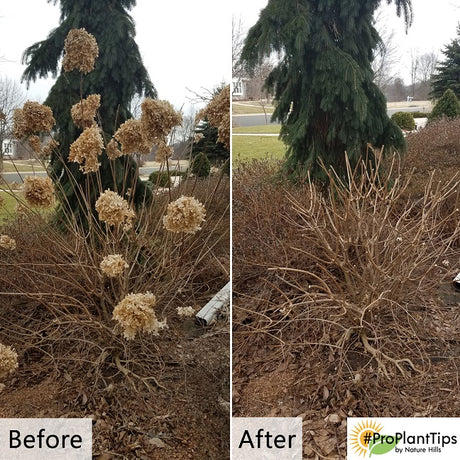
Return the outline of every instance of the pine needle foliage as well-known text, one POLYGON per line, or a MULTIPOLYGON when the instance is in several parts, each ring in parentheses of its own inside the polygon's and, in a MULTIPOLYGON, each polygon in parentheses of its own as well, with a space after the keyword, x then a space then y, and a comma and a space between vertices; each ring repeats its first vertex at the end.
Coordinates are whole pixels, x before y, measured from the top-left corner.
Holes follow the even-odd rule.
MULTIPOLYGON (((279 61, 265 81, 265 89, 274 95, 276 105, 272 118, 282 123, 280 136, 288 147, 285 167, 294 178, 308 174, 327 182, 327 176, 321 166, 321 161, 328 167, 333 167, 340 176, 346 175, 345 152, 354 166, 368 150, 368 145, 385 148, 385 153, 394 149, 405 151, 405 143, 401 130, 387 117, 385 97, 373 82, 372 59, 381 40, 374 26, 374 12, 382 1, 346 0, 269 0, 267 7, 262 10, 258 21, 249 31, 242 54, 242 60, 249 71, 273 53, 278 53, 279 61)), ((410 0, 395 0, 397 15, 403 15, 407 28, 412 22, 412 8, 410 0)))
POLYGON ((459 99, 460 97, 460 23, 457 29, 457 36, 450 44, 446 45, 442 52, 444 58, 440 64, 436 67, 436 71, 432 78, 432 91, 430 95, 434 99, 439 98, 444 94, 447 89, 451 89, 459 99))
POLYGON ((452 119, 460 117, 460 103, 456 95, 451 89, 447 89, 439 100, 438 100, 429 116, 429 121, 445 117, 452 119))
MULTIPOLYGON (((91 94, 101 94, 101 103, 97 121, 104 131, 106 144, 120 124, 131 117, 129 106, 133 96, 138 95, 155 98, 157 93, 143 64, 139 49, 135 41, 135 25, 128 12, 136 5, 136 0, 47 0, 61 6, 60 25, 51 31, 46 39, 36 43, 26 49, 23 55, 23 61, 27 66, 21 79, 27 83, 50 75, 57 78, 44 104, 51 107, 56 120, 56 138, 60 145, 59 150, 55 149, 51 157, 52 177, 61 184, 58 189, 65 191, 61 202, 68 206, 78 221, 85 221, 84 202, 81 192, 90 189, 89 185, 94 178, 82 174, 77 164, 67 161, 70 146, 78 137, 83 130, 75 126, 71 118, 71 106, 91 94), (79 71, 65 72, 59 67, 64 51, 64 42, 69 31, 77 28, 84 28, 95 37, 99 48, 99 55, 93 71, 83 76, 79 71)), ((101 176, 103 189, 121 190, 121 184, 135 189, 134 200, 138 206, 150 195, 148 190, 138 179, 137 166, 131 156, 109 161, 105 153, 102 155, 101 176)))

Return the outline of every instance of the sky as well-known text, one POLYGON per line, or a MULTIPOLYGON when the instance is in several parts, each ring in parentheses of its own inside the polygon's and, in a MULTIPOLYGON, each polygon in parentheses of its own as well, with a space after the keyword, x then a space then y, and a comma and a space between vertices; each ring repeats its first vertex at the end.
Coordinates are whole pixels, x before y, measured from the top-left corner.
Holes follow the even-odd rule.
MULTIPOLYGON (((394 31, 394 40, 399 46, 399 62, 394 72, 403 78, 406 83, 410 83, 411 50, 415 55, 436 52, 442 59, 441 49, 456 37, 456 28, 460 21, 460 0, 412 0, 413 12, 413 23, 406 35, 404 19, 396 17, 396 8, 393 1, 389 6, 385 0, 381 2, 383 26, 394 31)), ((242 21, 248 28, 256 22, 261 9, 267 5, 268 0, 232 0, 233 18, 242 21)))
MULTIPOLYGON (((190 99, 194 97, 186 88, 201 94, 213 89, 223 82, 231 83, 231 15, 230 4, 222 1, 216 14, 209 16, 210 11, 216 12, 216 0, 181 0, 162 2, 147 0, 138 0, 136 5, 130 12, 136 24, 136 38, 144 63, 157 90, 159 98, 168 100, 178 109, 182 107, 185 113, 192 111, 190 99)), ((0 77, 6 76, 18 82, 25 67, 21 63, 21 55, 27 47, 46 38, 51 30, 59 25, 59 6, 44 0, 1 0, 0 7, 0 77)), ((31 83, 26 95, 29 99, 43 102, 53 82, 52 78, 31 83)))

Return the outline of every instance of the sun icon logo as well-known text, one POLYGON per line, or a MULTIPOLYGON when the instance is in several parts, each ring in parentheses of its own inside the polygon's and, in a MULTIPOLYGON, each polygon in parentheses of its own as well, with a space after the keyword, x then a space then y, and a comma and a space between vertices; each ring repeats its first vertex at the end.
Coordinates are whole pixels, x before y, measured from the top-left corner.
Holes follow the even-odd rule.
POLYGON ((357 424, 352 431, 350 435, 350 444, 353 450, 359 455, 364 457, 368 451, 369 443, 372 439, 373 434, 382 431, 383 426, 378 423, 374 421, 370 421, 366 420, 357 424))

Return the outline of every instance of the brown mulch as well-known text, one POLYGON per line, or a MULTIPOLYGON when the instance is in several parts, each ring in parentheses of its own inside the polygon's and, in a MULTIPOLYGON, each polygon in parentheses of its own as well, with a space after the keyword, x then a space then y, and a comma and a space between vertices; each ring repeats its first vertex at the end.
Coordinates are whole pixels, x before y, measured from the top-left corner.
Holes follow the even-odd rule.
POLYGON ((118 371, 111 356, 99 353, 94 346, 82 360, 82 352, 72 346, 54 351, 54 355, 45 354, 46 348, 17 349, 19 356, 19 369, 5 382, 6 386, 0 394, 0 417, 20 418, 89 417, 93 419, 93 458, 104 460, 111 459, 222 459, 229 457, 229 342, 228 311, 214 325, 207 327, 195 325, 192 319, 171 321, 168 333, 152 339, 151 366, 147 374, 144 366, 142 376, 153 377, 149 388, 138 379, 125 377, 118 371))

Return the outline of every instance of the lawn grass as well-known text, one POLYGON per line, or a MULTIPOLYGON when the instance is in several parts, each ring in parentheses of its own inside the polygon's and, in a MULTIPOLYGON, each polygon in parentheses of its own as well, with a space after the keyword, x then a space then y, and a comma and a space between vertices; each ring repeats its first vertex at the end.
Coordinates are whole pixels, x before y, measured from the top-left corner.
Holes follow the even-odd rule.
POLYGON ((232 139, 233 144, 232 149, 232 153, 233 163, 240 161, 245 161, 255 159, 262 159, 267 157, 277 159, 281 159, 284 157, 286 150, 286 146, 277 137, 269 136, 233 136, 232 139))
POLYGON ((3 164, 3 172, 7 173, 12 172, 34 172, 32 171, 40 172, 44 171, 43 167, 40 165, 35 165, 33 166, 29 164, 22 164, 21 162, 17 162, 13 163, 8 161, 4 161, 3 164))
POLYGON ((253 114, 264 113, 264 109, 265 107, 265 112, 270 114, 274 112, 274 107, 270 105, 263 106, 257 103, 258 102, 253 102, 252 105, 242 104, 234 102, 232 104, 232 114, 253 114))
POLYGON ((15 210, 17 203, 15 198, 11 192, 0 191, 1 202, 0 207, 0 225, 7 219, 11 217, 15 214, 15 210))
POLYGON ((252 126, 240 127, 236 127, 232 128, 232 133, 249 133, 260 134, 258 133, 265 134, 277 134, 280 132, 281 124, 269 124, 267 125, 252 126))

